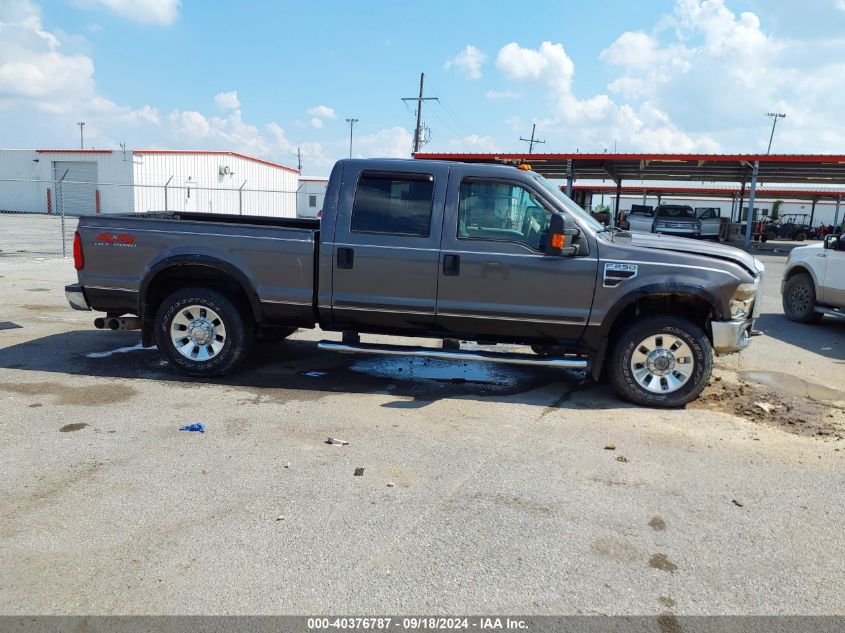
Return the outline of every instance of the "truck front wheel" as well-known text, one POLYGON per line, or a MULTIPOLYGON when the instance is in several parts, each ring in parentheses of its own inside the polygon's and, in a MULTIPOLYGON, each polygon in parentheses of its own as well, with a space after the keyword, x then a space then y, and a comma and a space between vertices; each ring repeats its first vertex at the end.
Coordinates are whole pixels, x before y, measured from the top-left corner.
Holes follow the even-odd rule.
POLYGON ((157 312, 155 323, 155 332, 158 349, 173 366, 188 374, 202 376, 215 376, 224 374, 234 369, 246 356, 252 340, 252 330, 249 323, 244 320, 241 312, 233 302, 221 293, 207 288, 187 288, 175 292, 164 299, 157 312))
POLYGON ((791 320, 802 323, 818 323, 823 316, 816 312, 816 294, 813 280, 808 273, 797 273, 786 281, 782 297, 782 306, 787 317, 791 320))
POLYGON ((651 317, 630 325, 619 334, 612 349, 608 365, 610 379, 621 397, 636 404, 658 407, 679 407, 697 398, 707 384, 712 370, 712 351, 708 338, 700 327, 685 319, 674 317, 651 317))

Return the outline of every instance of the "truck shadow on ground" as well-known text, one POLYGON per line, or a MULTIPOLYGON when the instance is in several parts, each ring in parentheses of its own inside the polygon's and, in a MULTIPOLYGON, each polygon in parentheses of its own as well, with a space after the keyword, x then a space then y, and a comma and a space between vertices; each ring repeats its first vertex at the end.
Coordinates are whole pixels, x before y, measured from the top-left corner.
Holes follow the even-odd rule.
POLYGON ((36 339, 0 349, 0 368, 94 377, 151 380, 180 384, 210 384, 242 389, 255 396, 250 401, 255 404, 319 398, 342 393, 382 394, 393 398, 380 406, 391 408, 419 408, 442 399, 471 399, 515 402, 535 405, 544 409, 569 408, 614 409, 632 406, 617 400, 607 385, 593 383, 584 372, 472 362, 454 362, 393 356, 349 355, 318 350, 314 341, 295 339, 278 343, 258 343, 242 367, 233 375, 214 378, 201 378, 182 375, 165 362, 155 348, 140 348, 138 332, 73 331, 36 339), (591 396, 571 401, 572 396, 588 391, 591 396))
POLYGON ((845 319, 838 319, 825 316, 819 324, 803 324, 790 321, 784 314, 763 314, 758 318, 755 327, 770 337, 845 364, 845 319))

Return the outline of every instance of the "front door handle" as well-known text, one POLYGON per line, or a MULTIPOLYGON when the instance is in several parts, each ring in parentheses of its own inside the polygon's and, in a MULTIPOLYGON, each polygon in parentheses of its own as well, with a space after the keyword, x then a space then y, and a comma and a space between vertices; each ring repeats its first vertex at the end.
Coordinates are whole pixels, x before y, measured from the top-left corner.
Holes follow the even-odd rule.
POLYGON ((344 247, 337 247, 337 267, 340 269, 352 269, 354 261, 354 251, 352 248, 344 247))
POLYGON ((443 261, 443 274, 447 276, 458 276, 460 273, 460 258, 458 255, 450 254, 445 254, 443 261))

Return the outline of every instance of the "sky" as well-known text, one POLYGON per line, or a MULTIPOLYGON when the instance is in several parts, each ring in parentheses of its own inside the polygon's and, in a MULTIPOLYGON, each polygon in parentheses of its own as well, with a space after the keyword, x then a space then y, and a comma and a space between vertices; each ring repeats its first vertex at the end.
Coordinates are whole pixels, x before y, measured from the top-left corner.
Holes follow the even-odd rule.
POLYGON ((401 101, 418 93, 420 72, 426 72, 426 96, 440 98, 422 107, 428 140, 423 152, 525 152, 533 123, 537 125, 538 152, 765 152, 772 124, 765 112, 786 113, 776 129, 772 153, 845 153, 845 128, 841 116, 845 95, 845 0, 672 0, 579 2, 558 0, 477 0, 406 2, 384 0, 222 2, 218 0, 0 0, 0 148, 73 148, 79 145, 78 121, 85 121, 85 148, 192 149, 235 151, 296 167, 299 148, 305 175, 327 175, 334 161, 349 154, 349 118, 355 118, 352 153, 356 156, 410 156, 416 104, 401 101))

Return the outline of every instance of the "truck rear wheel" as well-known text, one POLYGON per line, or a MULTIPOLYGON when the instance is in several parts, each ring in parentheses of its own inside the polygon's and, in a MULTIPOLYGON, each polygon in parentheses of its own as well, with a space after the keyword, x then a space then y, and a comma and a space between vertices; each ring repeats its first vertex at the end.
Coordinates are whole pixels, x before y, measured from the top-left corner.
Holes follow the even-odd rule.
POLYGON ((788 319, 802 323, 818 323, 823 316, 819 313, 815 312, 816 302, 815 286, 812 278, 806 273, 798 273, 788 279, 785 284, 782 297, 782 306, 788 319))
POLYGON ((712 351, 709 340, 701 328, 686 319, 674 317, 650 317, 629 326, 620 333, 616 340, 607 365, 611 381, 621 397, 636 404, 658 407, 679 407, 697 398, 707 384, 712 370, 712 351))
POLYGON ((240 364, 247 354, 252 341, 252 325, 245 320, 240 310, 230 299, 218 292, 207 288, 187 288, 173 293, 164 299, 158 310, 155 321, 155 332, 158 349, 173 366, 188 374, 202 376, 215 376, 227 373, 240 364))

